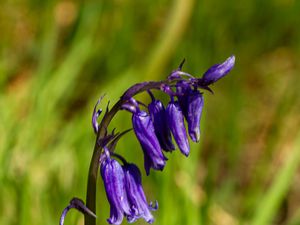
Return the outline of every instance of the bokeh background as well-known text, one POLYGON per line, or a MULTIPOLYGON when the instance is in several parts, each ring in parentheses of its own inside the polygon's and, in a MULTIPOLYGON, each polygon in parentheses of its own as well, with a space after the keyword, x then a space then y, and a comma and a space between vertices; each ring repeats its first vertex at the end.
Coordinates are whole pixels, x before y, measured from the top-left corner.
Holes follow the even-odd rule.
MULTIPOLYGON (((128 87, 136 82, 164 79, 186 57, 185 71, 200 77, 212 64, 221 62, 234 53, 236 57, 236 65, 232 72, 213 86, 215 94, 205 93, 205 106, 201 124, 202 135, 200 144, 192 144, 191 154, 187 159, 179 151, 166 155, 169 159, 163 172, 152 171, 148 178, 142 169, 144 187, 149 201, 158 199, 160 209, 153 213, 156 219, 155 224, 168 225, 186 224, 191 225, 232 225, 239 224, 262 225, 275 224, 300 225, 300 119, 299 114, 300 110, 300 1, 288 0, 219 1, 215 0, 143 0, 80 1, 64 0, 1 0, 0 9, 0 225, 48 225, 57 224, 62 210, 73 196, 85 198, 87 174, 95 139, 90 120, 93 107, 99 97, 107 93, 101 107, 105 108, 108 100, 113 104, 128 87)), ((138 142, 131 131, 119 143, 116 151, 143 168, 143 158, 138 142)), ((109 207, 103 189, 103 183, 99 178, 97 194, 97 224, 105 224, 109 214, 109 207)), ((130 127, 130 113, 120 112, 110 127, 121 131, 130 127)), ((83 216, 74 210, 67 215, 65 224, 83 224, 83 216)), ((145 102, 149 101, 148 95, 140 95, 145 102)), ((137 224, 146 224, 141 219, 137 224)))

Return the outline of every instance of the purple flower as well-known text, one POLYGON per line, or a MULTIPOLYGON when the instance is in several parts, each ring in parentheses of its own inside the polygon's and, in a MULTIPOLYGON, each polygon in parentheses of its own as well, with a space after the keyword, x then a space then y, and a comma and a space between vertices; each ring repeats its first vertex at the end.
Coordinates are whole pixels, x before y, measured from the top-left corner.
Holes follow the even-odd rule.
POLYGON ((129 203, 132 211, 134 212, 134 217, 132 218, 128 218, 132 221, 134 221, 139 218, 142 217, 146 222, 151 223, 154 221, 153 215, 151 214, 150 210, 156 210, 157 208, 151 206, 151 202, 149 205, 147 202, 141 182, 141 175, 140 171, 136 165, 127 163, 123 167, 124 172, 125 176, 125 185, 129 203))
POLYGON ((184 155, 188 156, 190 148, 184 123, 184 117, 181 109, 178 102, 174 102, 172 98, 172 100, 168 105, 166 110, 167 116, 167 120, 169 124, 170 129, 178 146, 180 150, 184 155))
POLYGON ((218 64, 214 65, 207 70, 204 74, 201 80, 202 85, 209 85, 215 82, 230 72, 230 71, 233 67, 235 63, 235 58, 234 56, 230 56, 230 57, 226 59, 226 61, 221 64, 218 64))
POLYGON ((144 111, 137 111, 137 112, 133 114, 132 118, 133 128, 138 140, 139 141, 144 153, 144 165, 146 172, 148 176, 151 168, 158 170, 163 170, 164 166, 165 166, 165 162, 167 159, 163 154, 158 140, 156 136, 154 127, 151 119, 149 115, 144 111))
POLYGON ((188 103, 187 99, 189 94, 192 90, 188 81, 186 80, 181 80, 176 83, 176 92, 179 105, 182 111, 184 116, 186 117, 187 115, 188 103))
POLYGON ((107 220, 109 224, 114 224, 118 225, 122 223, 124 215, 129 219, 129 222, 133 222, 128 218, 133 218, 134 215, 130 208, 125 188, 125 176, 122 168, 120 164, 115 160, 110 158, 108 151, 106 149, 106 154, 102 159, 100 168, 100 172, 103 180, 106 192, 107 198, 110 204, 110 218, 107 220))
POLYGON ((200 122, 203 106, 203 97, 201 93, 196 89, 189 92, 187 99, 187 111, 186 118, 188 125, 188 131, 191 138, 193 142, 199 142, 200 136, 200 122))
POLYGON ((172 142, 171 132, 170 131, 169 126, 166 119, 166 114, 165 109, 161 101, 159 100, 155 100, 153 96, 154 95, 151 95, 152 99, 152 101, 148 106, 149 113, 153 122, 155 130, 155 133, 157 137, 162 148, 163 149, 167 151, 171 151, 175 150, 175 148, 172 142))

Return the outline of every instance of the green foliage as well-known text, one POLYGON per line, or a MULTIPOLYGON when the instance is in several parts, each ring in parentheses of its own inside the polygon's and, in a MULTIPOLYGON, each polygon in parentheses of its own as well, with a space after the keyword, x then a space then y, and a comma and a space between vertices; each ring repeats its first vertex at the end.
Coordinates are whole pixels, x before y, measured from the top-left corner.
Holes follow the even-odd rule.
MULTIPOLYGON (((90 124, 92 109, 99 96, 106 93, 102 108, 109 99, 112 105, 127 87, 137 82, 164 79, 183 59, 187 59, 184 70, 199 77, 209 66, 223 60, 232 54, 236 54, 236 65, 233 71, 213 87, 215 94, 205 93, 204 115, 201 124, 202 134, 200 144, 193 144, 189 158, 182 156, 178 150, 170 155, 164 172, 152 172, 148 178, 143 172, 143 182, 149 200, 159 200, 159 210, 155 212, 156 224, 222 225, 247 224, 263 225, 272 224, 282 224, 295 225, 300 223, 299 199, 299 128, 299 80, 300 32, 299 1, 286 0, 246 1, 187 0, 161 1, 155 4, 151 1, 126 0, 104 1, 11 1, 3 0, 0 9, 0 166, 0 224, 17 225, 57 224, 62 210, 73 196, 85 198, 87 175, 95 138, 90 124)), ((137 141, 132 132, 123 137, 116 149, 129 160, 142 166, 142 154, 137 141)), ((109 209, 103 189, 103 184, 99 178, 97 202, 98 224, 105 224, 109 214, 109 209)), ((129 113, 121 112, 114 120, 110 128, 116 127, 120 132, 131 127, 129 113)), ((83 224, 83 216, 72 210, 66 219, 66 224, 83 224)), ((141 95, 145 100, 149 100, 147 95, 141 95)))

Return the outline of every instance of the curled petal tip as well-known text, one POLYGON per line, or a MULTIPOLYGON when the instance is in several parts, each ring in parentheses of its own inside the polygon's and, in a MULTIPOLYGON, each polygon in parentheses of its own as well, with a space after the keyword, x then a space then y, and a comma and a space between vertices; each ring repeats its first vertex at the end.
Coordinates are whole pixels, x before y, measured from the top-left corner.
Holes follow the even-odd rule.
POLYGON ((69 204, 63 211, 61 216, 60 219, 59 225, 64 225, 64 222, 66 215, 71 208, 69 204))
POLYGON ((200 133, 196 132, 198 133, 189 133, 190 136, 193 142, 197 142, 197 144, 200 140, 200 133))

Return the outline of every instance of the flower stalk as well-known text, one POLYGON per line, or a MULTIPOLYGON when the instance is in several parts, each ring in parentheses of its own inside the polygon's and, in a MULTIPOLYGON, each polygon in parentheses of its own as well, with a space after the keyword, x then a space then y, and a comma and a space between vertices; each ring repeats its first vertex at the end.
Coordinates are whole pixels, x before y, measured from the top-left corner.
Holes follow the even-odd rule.
POLYGON ((174 70, 169 76, 167 80, 159 81, 153 81, 138 83, 130 87, 111 108, 107 108, 99 125, 97 121, 103 109, 96 110, 103 96, 98 101, 93 111, 92 121, 92 125, 96 135, 96 140, 89 168, 86 197, 86 206, 79 198, 73 198, 69 206, 66 207, 61 216, 60 225, 63 225, 64 219, 70 208, 76 208, 85 215, 84 225, 96 225, 96 189, 99 167, 103 179, 107 197, 110 204, 110 218, 107 219, 108 223, 117 225, 121 224, 124 217, 131 223, 142 217, 147 223, 152 223, 154 219, 150 211, 156 210, 158 205, 154 206, 148 204, 141 183, 141 174, 137 166, 132 163, 128 163, 122 156, 114 153, 116 145, 120 138, 131 129, 115 134, 114 129, 109 133, 108 128, 111 121, 120 110, 126 110, 132 113, 132 122, 134 132, 143 150, 146 174, 149 175, 150 169, 162 171, 165 165, 167 160, 162 151, 169 152, 175 150, 175 146, 173 146, 171 133, 180 150, 186 157, 190 154, 189 143, 189 139, 185 128, 184 117, 187 123, 189 135, 192 141, 198 142, 200 135, 200 122, 203 105, 203 96, 197 89, 204 89, 212 92, 209 86, 224 76, 231 70, 234 65, 235 57, 231 56, 224 63, 215 65, 208 70, 201 78, 196 78, 185 72, 181 71, 184 61, 180 65, 177 70, 174 70), (142 92, 147 92, 150 94, 152 101, 148 106, 148 112, 139 109, 139 105, 147 105, 134 99, 134 96, 142 92), (165 110, 162 102, 155 99, 152 90, 159 90, 169 95, 171 100, 165 110), (118 160, 123 164, 121 165, 118 160))

